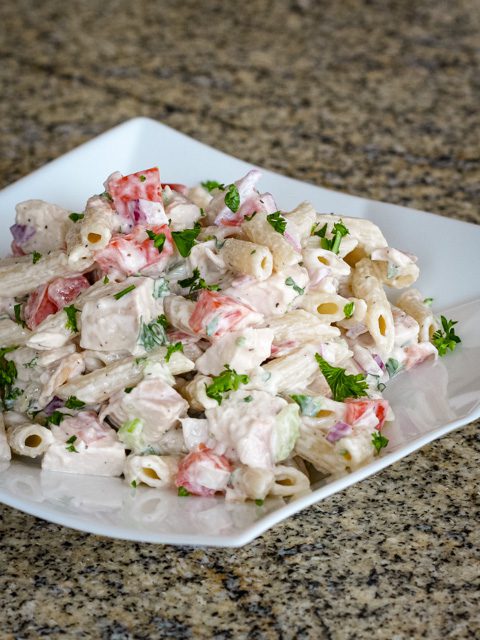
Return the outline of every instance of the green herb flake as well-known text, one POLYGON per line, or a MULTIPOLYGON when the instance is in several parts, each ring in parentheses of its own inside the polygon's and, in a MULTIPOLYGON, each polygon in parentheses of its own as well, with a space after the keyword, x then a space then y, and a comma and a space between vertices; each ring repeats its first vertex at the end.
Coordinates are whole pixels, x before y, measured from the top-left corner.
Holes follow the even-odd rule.
POLYGON ((434 299, 432 297, 428 297, 423 300, 423 304, 425 304, 427 306, 431 306, 433 302, 434 299))
POLYGON ((290 396, 294 401, 300 408, 300 412, 302 416, 312 417, 317 416, 322 407, 322 401, 314 397, 301 394, 291 394, 290 396))
POLYGON ((46 425, 52 424, 57 426, 67 417, 71 415, 72 414, 67 414, 59 411, 55 411, 47 418, 46 423, 46 425))
POLYGON ((119 292, 113 295, 113 297, 117 300, 121 299, 121 298, 129 293, 135 289, 137 287, 133 284, 127 287, 119 292))
POLYGON ((65 405, 66 408, 75 410, 77 409, 81 409, 85 406, 85 402, 84 402, 80 400, 75 396, 71 396, 66 400, 65 405))
POLYGON ((324 239, 328 226, 326 222, 320 229, 317 229, 317 224, 313 224, 311 231, 311 235, 316 236, 324 239))
POLYGON ((377 390, 381 392, 382 392, 386 389, 386 385, 383 383, 378 383, 377 386, 377 390))
POLYGON ((166 235, 163 233, 158 233, 158 234, 151 230, 147 228, 146 232, 150 240, 152 240, 155 248, 156 248, 160 254, 163 250, 166 239, 166 235))
POLYGON ((141 182, 145 182, 146 181, 146 177, 145 175, 141 175, 140 174, 139 179, 141 182))
POLYGON ((334 224, 332 231, 333 236, 330 240, 323 236, 321 236, 321 247, 326 250, 328 250, 336 254, 338 254, 342 238, 350 233, 349 231, 342 221, 342 220, 334 224))
POLYGON ((267 216, 267 222, 272 226, 274 230, 283 235, 286 229, 287 222, 285 218, 282 216, 280 210, 273 213, 268 215, 267 216))
POLYGON ((213 377, 212 383, 206 387, 206 395, 215 400, 220 405, 222 401, 222 394, 223 394, 229 391, 235 391, 239 389, 240 384, 247 384, 250 380, 248 376, 243 374, 237 374, 237 372, 228 365, 224 365, 224 371, 217 376, 213 377))
POLYGON ((85 214, 72 212, 69 216, 70 220, 75 223, 81 220, 85 217, 85 214))
POLYGON ((66 443, 68 446, 66 448, 67 451, 72 452, 79 453, 75 447, 74 444, 76 442, 77 438, 77 436, 73 435, 66 441, 66 443))
POLYGON ((355 307, 355 303, 352 301, 345 305, 343 309, 345 317, 346 319, 351 318, 354 312, 355 307))
POLYGON ((201 230, 201 226, 197 221, 193 228, 182 230, 184 231, 172 231, 172 237, 174 242, 181 256, 185 258, 189 256, 192 248, 196 244, 196 240, 201 230))
POLYGON ((217 284, 208 285, 204 279, 201 276, 199 269, 195 267, 192 277, 177 281, 178 283, 183 289, 189 287, 189 294, 199 290, 204 289, 212 291, 219 291, 219 285, 217 284))
POLYGON ((395 359, 393 358, 389 358, 385 364, 386 369, 390 378, 392 378, 398 371, 401 367, 400 363, 395 359))
POLYGON ((169 344, 167 348, 167 352, 165 358, 165 362, 167 362, 168 363, 170 359, 172 354, 176 352, 183 352, 183 346, 182 342, 178 342, 174 344, 169 344))
POLYGON ((36 251, 34 251, 32 255, 32 263, 35 264, 42 258, 42 254, 36 251))
POLYGON ((23 327, 27 326, 22 318, 22 305, 19 303, 14 305, 14 311, 15 321, 20 325, 23 327))
POLYGON ((262 499, 256 499, 255 502, 256 505, 259 506, 259 507, 264 505, 264 500, 262 499))
POLYGON ((217 181, 213 180, 206 180, 208 181, 201 182, 201 186, 210 193, 214 190, 217 189, 221 190, 225 190, 225 185, 217 181))
POLYGON ((250 215, 245 215, 244 218, 245 221, 249 221, 253 219, 253 217, 258 213, 255 211, 250 215))
POLYGON ((130 484, 131 487, 135 489, 136 489, 138 485, 137 486, 137 482, 136 480, 132 480, 130 484))
POLYGON ((225 193, 224 201, 226 205, 233 213, 237 212, 240 206, 240 197, 238 189, 235 184, 230 184, 227 188, 226 195, 225 193))
POLYGON ((353 375, 347 374, 345 369, 334 367, 327 362, 323 357, 316 353, 315 357, 320 369, 326 380, 332 392, 333 398, 336 401, 342 402, 347 398, 355 398, 367 396, 367 391, 368 387, 365 376, 362 374, 353 375))
POLYGON ((299 295, 303 295, 305 290, 296 284, 294 280, 290 277, 288 277, 285 281, 285 285, 292 287, 295 292, 299 295))
POLYGON ((179 486, 181 487, 178 487, 178 496, 185 497, 189 496, 191 495, 189 491, 183 486, 179 486))
POLYGON ((436 347, 440 357, 446 356, 447 350, 453 351, 461 340, 459 336, 455 334, 454 325, 458 324, 458 321, 448 320, 442 314, 441 319, 441 323, 443 330, 439 329, 433 333, 432 340, 433 345, 436 347))
POLYGON ((103 284, 105 285, 109 283, 110 281, 108 275, 105 275, 103 279, 103 284))
POLYGON ((24 368, 33 368, 37 366, 38 361, 38 357, 36 355, 30 362, 26 363, 23 364, 24 368))
POLYGON ((113 202, 113 198, 112 197, 109 193, 110 192, 104 191, 103 193, 99 194, 99 197, 103 198, 109 201, 109 202, 113 202))
POLYGON ((67 316, 67 320, 65 326, 68 329, 73 333, 78 333, 78 328, 76 314, 79 310, 72 305, 63 308, 63 310, 67 316))
POLYGON ((147 323, 141 320, 141 325, 137 342, 143 346, 146 351, 150 351, 158 346, 163 346, 167 344, 168 340, 166 334, 166 318, 162 315, 147 323))
POLYGON ((380 454, 381 449, 386 447, 388 444, 389 440, 379 432, 375 431, 372 435, 372 443, 376 451, 376 455, 380 454))
POLYGON ((253 401, 253 397, 250 395, 246 396, 243 400, 244 402, 249 403, 253 401))
POLYGON ((130 394, 134 387, 126 387, 124 390, 124 391, 126 394, 130 394))

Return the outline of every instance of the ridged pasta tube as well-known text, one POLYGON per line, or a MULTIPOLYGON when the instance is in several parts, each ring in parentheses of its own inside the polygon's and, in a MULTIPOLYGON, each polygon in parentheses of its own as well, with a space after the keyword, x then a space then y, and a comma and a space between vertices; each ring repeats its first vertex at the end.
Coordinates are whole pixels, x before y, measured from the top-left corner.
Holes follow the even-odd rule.
POLYGON ((353 270, 351 284, 354 295, 359 298, 363 298, 367 305, 367 314, 364 322, 378 347, 385 356, 392 351, 394 344, 394 325, 392 312, 381 282, 378 278, 370 260, 365 258, 358 262, 353 270))
POLYGON ((267 214, 259 212, 250 221, 245 221, 242 225, 242 229, 250 241, 257 244, 263 245, 269 248, 272 254, 273 260, 273 267, 275 271, 281 271, 287 267, 297 264, 301 261, 301 253, 297 252, 281 233, 277 232, 270 224, 267 219, 267 214))
POLYGON ((123 472, 126 480, 130 484, 134 483, 136 484, 143 483, 151 487, 160 488, 173 487, 178 467, 179 458, 175 456, 170 456, 148 455, 143 456, 137 455, 131 455, 126 458, 123 472))
POLYGON ((221 254, 227 267, 232 271, 252 276, 259 280, 265 280, 271 275, 273 268, 273 260, 271 252, 267 247, 251 242, 234 239, 227 239, 222 249, 221 254))
POLYGON ((349 299, 333 293, 310 292, 301 299, 301 307, 313 314, 327 324, 344 319, 345 315, 344 309, 345 305, 349 303, 349 299))
POLYGON ((274 481, 269 491, 270 495, 282 496, 284 497, 291 496, 311 490, 310 489, 310 482, 308 477, 294 466, 280 465, 274 468, 274 481))
POLYGON ((410 316, 416 320, 420 327, 419 336, 419 341, 430 341, 433 334, 436 329, 436 323, 431 308, 423 302, 423 297, 419 291, 415 289, 411 289, 401 294, 397 301, 396 305, 410 316))
POLYGON ((29 424, 22 424, 11 427, 7 430, 7 440, 13 452, 23 456, 35 458, 43 454, 52 443, 54 439, 50 430, 40 425, 31 423, 29 424))

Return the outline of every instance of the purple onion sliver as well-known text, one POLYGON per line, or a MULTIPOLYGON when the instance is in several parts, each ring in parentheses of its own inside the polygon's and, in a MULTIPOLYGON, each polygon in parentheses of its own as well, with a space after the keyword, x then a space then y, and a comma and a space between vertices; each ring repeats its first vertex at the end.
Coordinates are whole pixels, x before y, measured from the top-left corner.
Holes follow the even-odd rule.
POLYGON ((46 416, 50 417, 53 413, 55 411, 59 409, 64 407, 64 400, 56 396, 55 395, 53 398, 46 406, 43 410, 46 416))
POLYGON ((380 357, 376 354, 372 354, 374 360, 377 364, 382 370, 383 371, 387 370, 386 369, 385 365, 380 357))
POLYGON ((348 435, 352 432, 352 427, 346 423, 342 422, 337 422, 329 431, 326 438, 330 443, 334 443, 340 439, 348 435))
POLYGON ((34 227, 29 225, 15 224, 10 227, 10 231, 16 244, 20 246, 21 245, 31 239, 35 235, 36 231, 34 227))

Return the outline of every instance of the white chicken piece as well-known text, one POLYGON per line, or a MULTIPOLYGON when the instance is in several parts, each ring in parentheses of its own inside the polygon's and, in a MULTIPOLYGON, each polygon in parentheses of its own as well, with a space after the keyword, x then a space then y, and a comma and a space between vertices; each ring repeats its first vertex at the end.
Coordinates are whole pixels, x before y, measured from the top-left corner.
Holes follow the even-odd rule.
POLYGON ((144 379, 128 393, 122 391, 112 397, 104 415, 108 415, 115 424, 120 425, 139 419, 143 425, 141 438, 145 446, 159 441, 165 433, 179 421, 180 417, 186 415, 188 408, 188 404, 183 397, 161 378, 154 379, 144 379))
POLYGON ((59 471, 70 473, 85 474, 104 476, 118 476, 122 474, 125 461, 125 447, 119 442, 116 432, 108 426, 99 422, 97 415, 93 412, 81 412, 77 416, 65 418, 59 426, 52 425, 53 442, 46 451, 42 461, 42 470, 59 471))
POLYGON ((81 337, 80 346, 84 349, 100 351, 124 351, 134 354, 139 354, 165 343, 161 327, 149 325, 155 318, 158 312, 157 303, 153 296, 154 281, 149 278, 130 277, 123 282, 115 285, 108 295, 87 300, 83 306, 81 313, 81 337))
POLYGON ((32 199, 16 204, 16 223, 11 230, 16 244, 25 253, 32 253, 36 251, 43 254, 49 251, 60 249, 65 246, 65 239, 68 228, 72 224, 68 217, 70 212, 57 205, 36 199, 32 199))
POLYGON ((195 222, 201 218, 201 214, 200 207, 187 197, 180 193, 171 189, 167 185, 163 190, 163 198, 166 205, 166 216, 170 221, 170 227, 172 231, 182 231, 186 229, 190 229, 194 227, 195 222))
POLYGON ((286 281, 291 281, 300 289, 305 289, 309 281, 306 269, 297 265, 293 265, 284 269, 281 273, 276 273, 264 281, 259 281, 250 277, 237 278, 224 293, 240 301, 266 317, 285 314, 295 299, 299 297, 298 291, 292 286, 287 286, 286 281))
POLYGON ((200 373, 208 375, 218 375, 223 371, 225 364, 229 364, 237 373, 247 373, 259 365, 270 356, 272 342, 274 338, 273 329, 265 328, 256 329, 252 328, 246 328, 239 331, 234 331, 223 335, 206 350, 196 361, 196 368, 200 373))

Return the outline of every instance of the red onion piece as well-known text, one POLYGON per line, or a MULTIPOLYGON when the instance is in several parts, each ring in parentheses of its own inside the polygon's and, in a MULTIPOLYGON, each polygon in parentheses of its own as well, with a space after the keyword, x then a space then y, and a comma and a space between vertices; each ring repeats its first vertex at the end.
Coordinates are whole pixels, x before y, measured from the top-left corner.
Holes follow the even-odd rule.
POLYGON ((348 435, 352 432, 352 427, 346 423, 340 421, 335 424, 328 432, 326 438, 330 443, 334 443, 344 437, 348 435))

